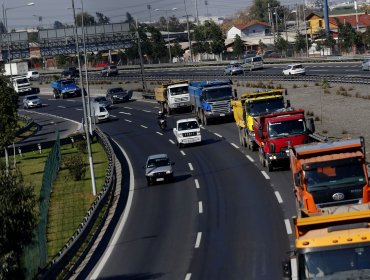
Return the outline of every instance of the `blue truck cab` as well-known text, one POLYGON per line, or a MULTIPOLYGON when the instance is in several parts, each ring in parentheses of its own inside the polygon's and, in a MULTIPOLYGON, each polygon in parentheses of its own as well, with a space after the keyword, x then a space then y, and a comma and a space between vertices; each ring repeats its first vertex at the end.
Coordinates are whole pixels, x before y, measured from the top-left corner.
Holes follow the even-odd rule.
POLYGON ((81 90, 79 86, 77 86, 74 79, 59 79, 61 80, 54 81, 50 84, 53 89, 53 96, 55 99, 60 98, 64 99, 64 98, 81 96, 81 90))
POLYGON ((233 114, 231 104, 232 94, 232 90, 231 81, 222 81, 217 80, 213 81, 209 81, 191 82, 189 85, 190 102, 195 110, 196 115, 203 125, 207 125, 211 119, 222 118, 231 118, 233 114))

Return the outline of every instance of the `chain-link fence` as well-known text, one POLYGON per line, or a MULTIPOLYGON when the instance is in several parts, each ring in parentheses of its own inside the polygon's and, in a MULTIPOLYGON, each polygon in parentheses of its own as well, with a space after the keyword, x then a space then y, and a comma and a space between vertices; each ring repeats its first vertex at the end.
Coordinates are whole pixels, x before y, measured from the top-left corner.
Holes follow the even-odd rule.
POLYGON ((49 154, 45 164, 41 190, 40 191, 39 218, 38 226, 35 232, 34 240, 33 244, 25 248, 24 255, 25 267, 27 268, 26 279, 32 279, 39 269, 45 266, 48 260, 46 233, 47 229, 47 223, 49 204, 51 189, 59 169, 61 160, 61 148, 59 132, 57 130, 56 140, 49 154))

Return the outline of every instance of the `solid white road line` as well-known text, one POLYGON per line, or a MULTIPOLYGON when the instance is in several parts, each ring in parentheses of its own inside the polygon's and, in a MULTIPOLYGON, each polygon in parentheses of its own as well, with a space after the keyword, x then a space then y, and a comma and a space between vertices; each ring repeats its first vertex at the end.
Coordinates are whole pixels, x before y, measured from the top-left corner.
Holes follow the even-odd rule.
POLYGON ((169 139, 169 142, 173 144, 175 144, 175 142, 171 139, 169 139))
POLYGON ((239 146, 235 145, 237 144, 231 143, 230 144, 237 149, 239 149, 239 146))
POLYGON ((122 233, 122 231, 125 225, 129 215, 133 200, 134 192, 134 174, 132 165, 128 156, 124 150, 118 144, 115 140, 113 140, 119 147, 121 151, 126 159, 128 164, 130 177, 130 186, 127 203, 118 225, 117 230, 113 233, 113 237, 102 257, 91 278, 92 279, 97 279, 102 270, 106 264, 115 246, 118 242, 118 240, 122 233))
POLYGON ((203 212, 203 206, 202 201, 200 201, 198 202, 199 214, 202 214, 203 212))
POLYGON ((247 155, 245 156, 252 162, 254 162, 254 160, 251 156, 247 155))
POLYGON ((184 157, 186 155, 184 151, 181 150, 180 152, 184 157))
POLYGON ((155 132, 159 135, 163 135, 163 133, 159 132, 155 132))
POLYGON ((190 280, 191 278, 192 273, 191 275, 191 273, 187 273, 185 277, 185 280, 190 280))
POLYGON ((266 178, 265 179, 269 180, 270 178, 266 172, 267 171, 261 171, 262 175, 266 178))
POLYGON ((195 248, 199 248, 201 240, 202 234, 202 232, 198 232, 197 235, 195 246, 195 248))
POLYGON ((218 136, 220 138, 224 137, 223 136, 217 133, 214 133, 214 135, 218 136))
POLYGON ((191 163, 188 163, 189 168, 192 172, 194 169, 191 163))
POLYGON ((144 128, 148 128, 148 127, 144 125, 139 125, 144 128))
POLYGON ((119 111, 121 112, 118 113, 128 115, 133 115, 131 113, 119 111))
POLYGON ((279 192, 277 191, 275 191, 275 195, 277 199, 280 204, 283 203, 282 197, 281 196, 279 192))
POLYGON ((289 219, 285 219, 284 221, 285 223, 287 234, 290 234, 288 235, 292 234, 292 230, 289 219))
POLYGON ((198 179, 195 179, 194 181, 197 189, 201 188, 200 187, 198 179))
POLYGON ((125 120, 125 121, 131 123, 133 121, 126 119, 125 120))

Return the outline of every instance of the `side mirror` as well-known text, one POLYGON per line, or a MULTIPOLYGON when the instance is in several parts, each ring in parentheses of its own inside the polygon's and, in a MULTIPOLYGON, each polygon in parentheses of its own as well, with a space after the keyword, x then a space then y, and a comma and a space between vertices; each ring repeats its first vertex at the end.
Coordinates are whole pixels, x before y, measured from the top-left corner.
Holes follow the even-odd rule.
POLYGON ((294 185, 296 186, 300 186, 301 184, 301 177, 299 173, 298 172, 294 174, 294 185))
POLYGON ((314 119, 312 118, 308 118, 306 122, 308 130, 312 133, 316 132, 315 131, 315 128, 314 119))

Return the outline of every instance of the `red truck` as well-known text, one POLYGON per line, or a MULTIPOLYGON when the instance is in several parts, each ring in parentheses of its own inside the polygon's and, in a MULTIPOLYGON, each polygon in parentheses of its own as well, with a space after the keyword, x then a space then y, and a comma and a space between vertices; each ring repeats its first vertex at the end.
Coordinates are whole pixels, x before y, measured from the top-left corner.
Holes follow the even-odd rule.
POLYGON ((305 119, 304 112, 302 109, 298 110, 292 109, 260 116, 254 119, 254 123, 253 126, 255 134, 255 141, 259 148, 259 156, 260 162, 263 167, 267 167, 268 171, 273 171, 274 167, 280 167, 285 164, 288 165, 289 161, 289 147, 310 142, 310 136, 314 131, 313 119, 305 119))

